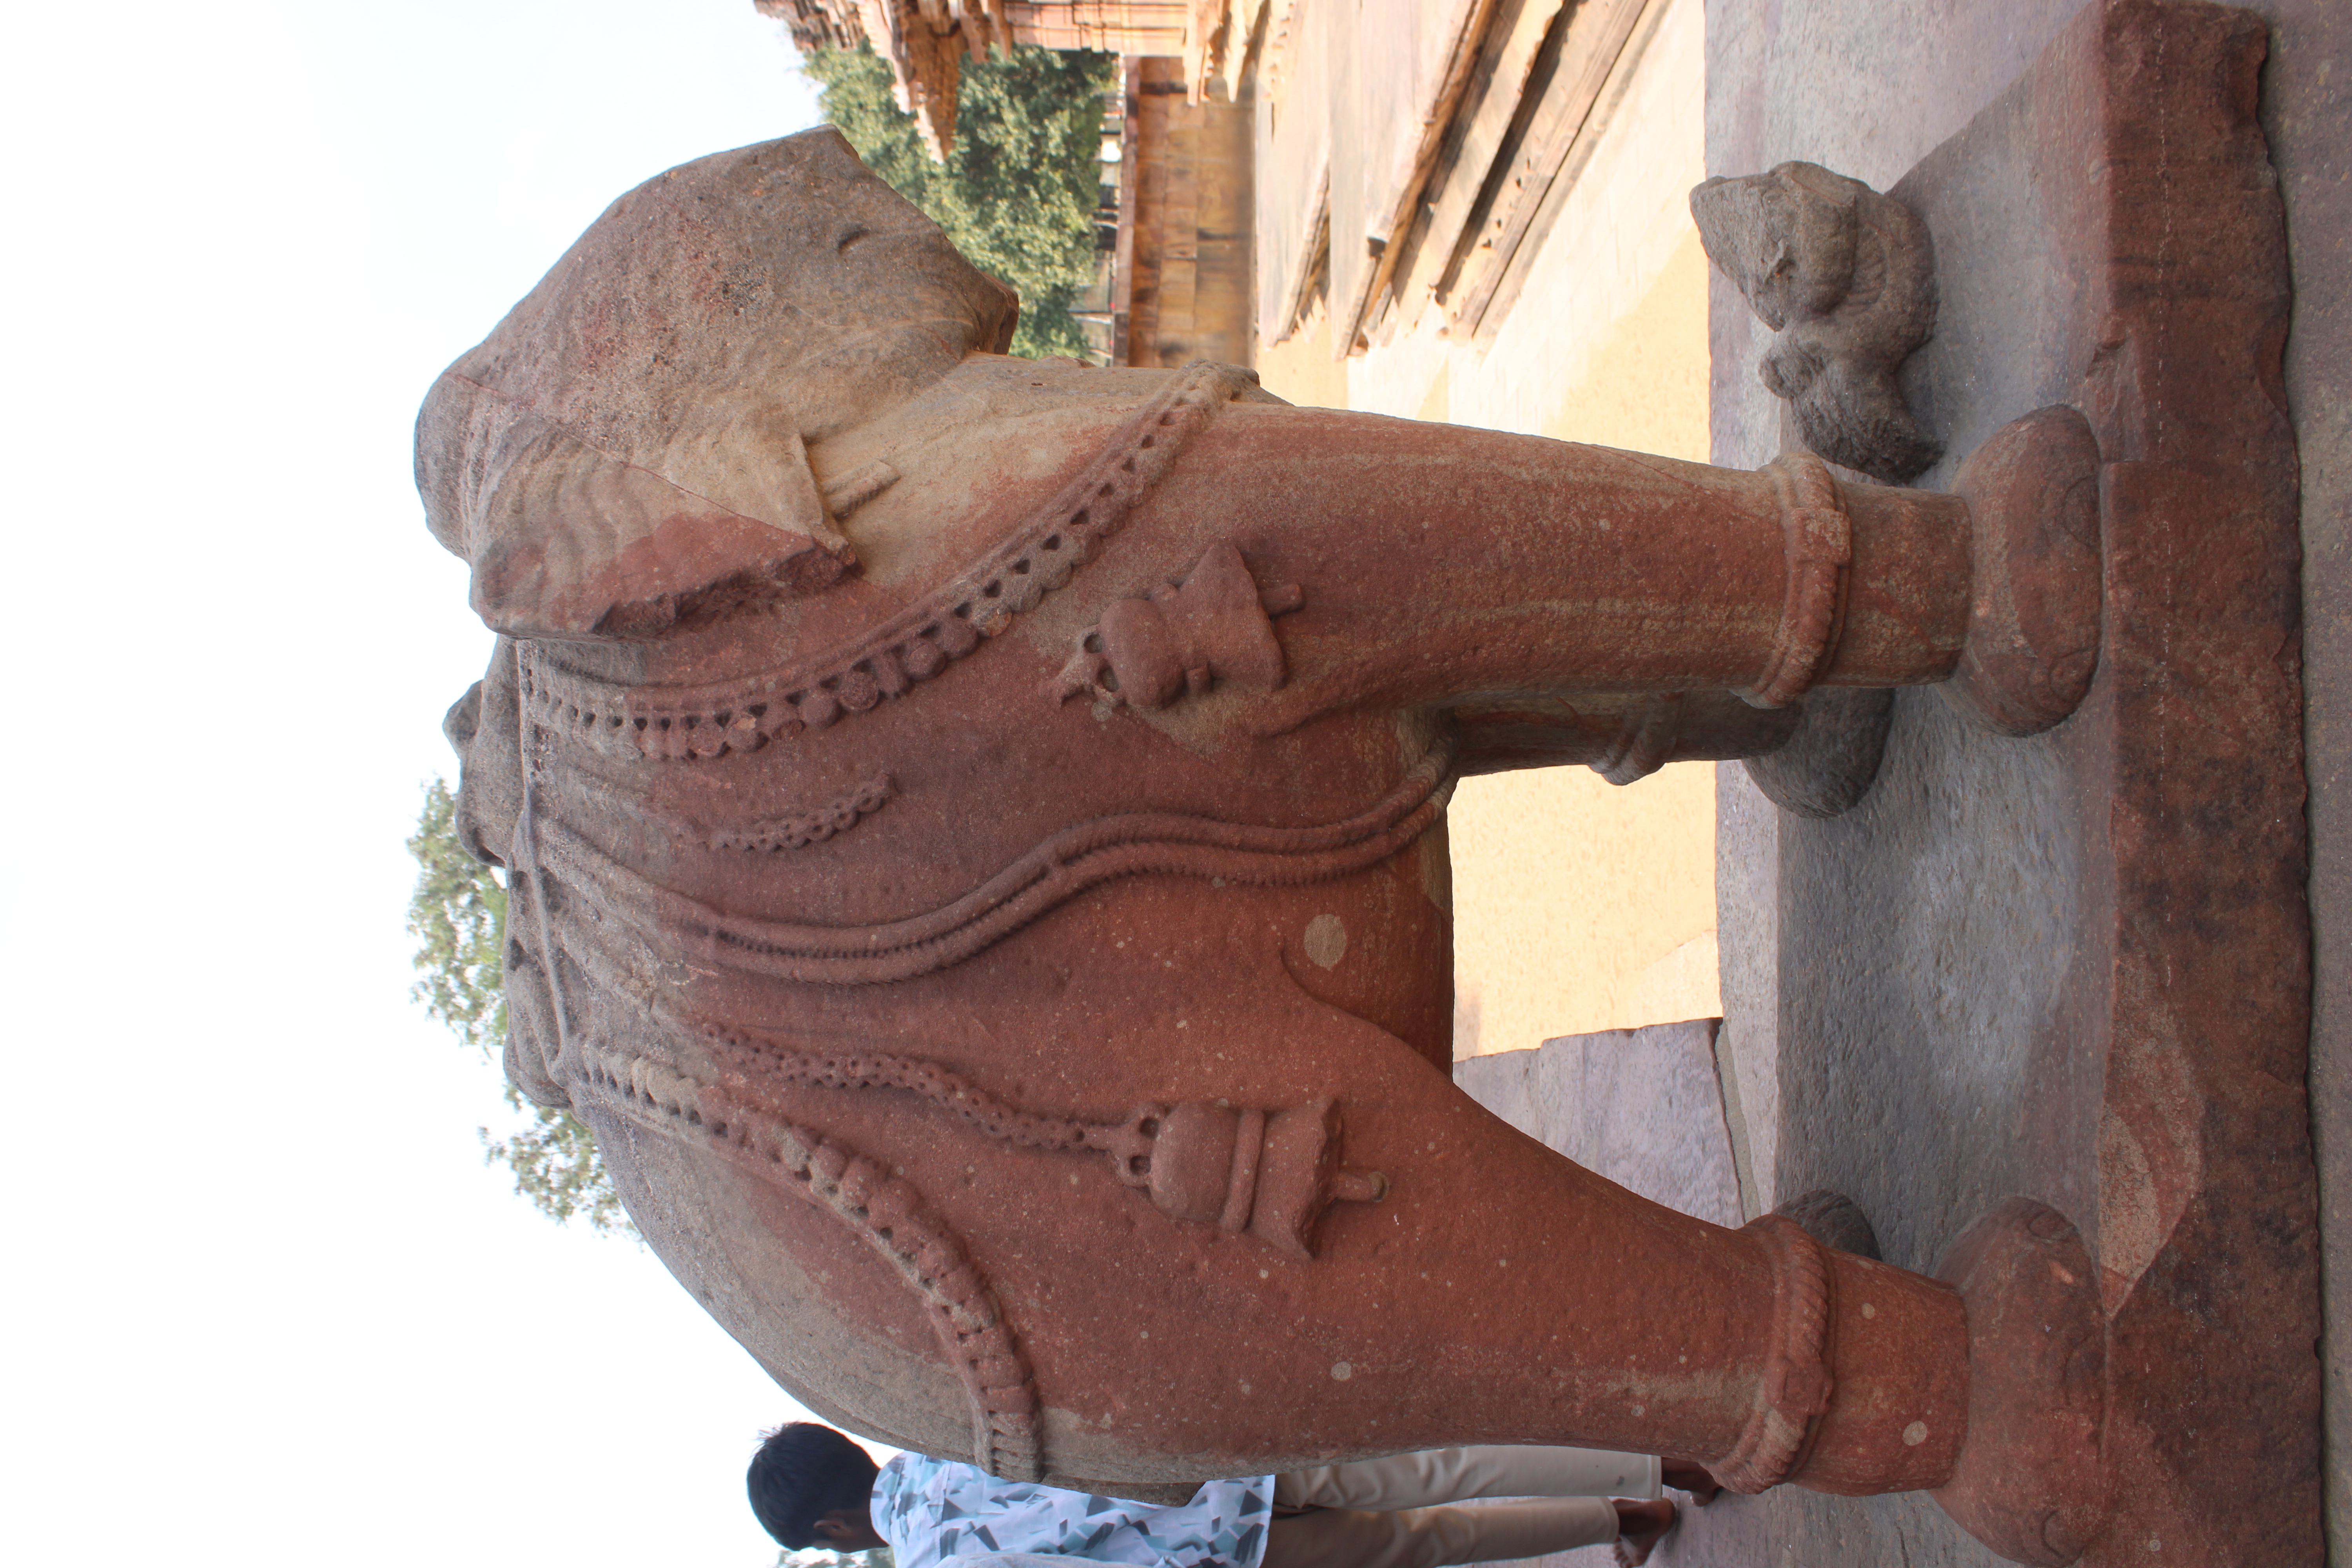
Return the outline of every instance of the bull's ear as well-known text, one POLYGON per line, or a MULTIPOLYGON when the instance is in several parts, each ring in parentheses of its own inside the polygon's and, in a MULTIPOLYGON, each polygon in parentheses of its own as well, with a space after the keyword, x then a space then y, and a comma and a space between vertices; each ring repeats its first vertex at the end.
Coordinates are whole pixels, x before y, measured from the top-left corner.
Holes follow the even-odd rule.
MULTIPOLYGON (((562 1110, 571 1108, 571 1096, 555 1071, 562 1046, 551 994, 552 981, 538 954, 510 935, 504 954, 504 993, 508 1030, 502 1062, 509 1081, 526 1099, 541 1107, 562 1110)), ((531 912, 521 898, 510 889, 509 918, 513 919, 520 905, 525 916, 531 912)))
POLYGON ((520 714, 515 646, 502 637, 498 643, 484 680, 476 682, 445 716, 444 731, 461 761, 460 782, 456 804, 455 828, 460 847, 476 860, 491 866, 507 867, 522 796, 522 765, 519 733, 520 714))
POLYGON ((739 611, 824 590, 856 567, 854 552, 829 519, 801 437, 785 412, 772 404, 720 403, 647 447, 620 451, 452 371, 438 382, 418 419, 417 475, 435 533, 472 566, 472 605, 492 628, 509 637, 569 640, 642 639, 739 611))

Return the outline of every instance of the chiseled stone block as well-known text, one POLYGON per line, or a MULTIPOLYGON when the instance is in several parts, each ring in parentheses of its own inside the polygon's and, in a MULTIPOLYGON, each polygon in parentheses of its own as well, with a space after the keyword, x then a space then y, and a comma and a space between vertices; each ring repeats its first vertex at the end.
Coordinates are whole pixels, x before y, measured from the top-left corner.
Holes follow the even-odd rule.
POLYGON ((1538 1047, 1478 1056, 1455 1063, 1455 1082, 1490 1111, 1595 1173, 1657 1203, 1727 1227, 1741 1225, 1739 1185, 1714 1054, 1717 1021, 1702 1019, 1555 1038, 1538 1047))

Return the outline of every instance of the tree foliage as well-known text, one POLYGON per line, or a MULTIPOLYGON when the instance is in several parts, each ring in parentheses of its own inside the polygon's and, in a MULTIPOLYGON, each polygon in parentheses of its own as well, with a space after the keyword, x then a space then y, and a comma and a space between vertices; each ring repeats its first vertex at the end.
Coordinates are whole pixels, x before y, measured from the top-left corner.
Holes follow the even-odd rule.
POLYGON ((529 1123, 504 1139, 491 1139, 486 1128, 477 1130, 485 1148, 485 1163, 504 1164, 513 1176, 516 1192, 558 1224, 578 1216, 597 1232, 609 1236, 635 1236, 635 1229, 623 1208, 587 1127, 568 1111, 530 1104, 509 1083, 502 1097, 511 1111, 529 1114, 529 1123))
POLYGON ((877 174, 940 225, 951 242, 977 267, 1015 286, 1023 306, 1011 352, 1025 355, 1084 355, 1087 342, 1070 310, 1078 293, 1095 280, 1103 95, 1116 85, 1116 56, 1088 51, 1016 49, 1009 60, 963 64, 961 75, 956 138, 944 165, 932 160, 919 139, 914 121, 895 105, 887 64, 863 45, 856 50, 814 49, 803 59, 807 74, 818 83, 824 111, 877 174))
MULTIPOLYGON (((427 785, 415 833, 406 844, 420 870, 408 909, 407 930, 417 943, 414 962, 420 977, 411 992, 435 1019, 495 1062, 502 1054, 507 1028, 502 956, 509 896, 495 868, 474 860, 457 841, 455 796, 444 780, 427 785)), ((504 1165, 513 1176, 516 1192, 559 1223, 577 1217, 606 1235, 634 1234, 586 1127, 568 1112, 530 1104, 508 1083, 503 1099, 524 1123, 505 1138, 493 1139, 487 1128, 478 1129, 488 1163, 504 1165)))
POLYGON ((427 786, 416 832, 405 846, 419 866, 419 877, 408 908, 407 931, 418 943, 414 961, 420 976, 411 992, 433 1017, 451 1029, 463 1042, 490 1055, 502 1047, 506 1031, 502 962, 507 893, 494 868, 475 860, 459 844, 456 829, 456 797, 446 782, 436 779, 427 786))

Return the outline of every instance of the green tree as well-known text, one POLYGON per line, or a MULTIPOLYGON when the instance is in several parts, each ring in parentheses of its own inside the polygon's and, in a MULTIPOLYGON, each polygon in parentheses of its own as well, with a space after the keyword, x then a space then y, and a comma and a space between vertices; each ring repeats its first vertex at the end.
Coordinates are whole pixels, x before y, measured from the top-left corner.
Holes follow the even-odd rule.
POLYGON ((1084 356, 1087 345, 1070 310, 1078 293, 1095 281, 1103 95, 1116 85, 1117 57, 1097 52, 1019 48, 1008 60, 962 65, 954 143, 944 164, 932 161, 919 140, 912 119, 893 101, 889 67, 863 44, 857 50, 816 49, 804 57, 804 70, 818 84, 824 111, 877 175, 935 220, 972 264, 1015 286, 1023 307, 1011 351, 1018 354, 1084 356))
MULTIPOLYGON (((443 780, 427 784, 415 834, 406 843, 420 872, 408 909, 407 930, 417 943, 414 963, 421 976, 411 993, 436 1020, 494 1062, 503 1051, 507 1027, 502 958, 509 897, 496 869, 472 859, 457 839, 455 795, 443 780)), ((568 1112, 530 1104, 510 1083, 504 1087, 505 1103, 525 1122, 505 1138, 493 1139, 487 1128, 478 1129, 488 1163, 504 1165, 513 1176, 516 1192, 559 1224, 578 1217, 604 1235, 635 1235, 585 1126, 568 1112)))

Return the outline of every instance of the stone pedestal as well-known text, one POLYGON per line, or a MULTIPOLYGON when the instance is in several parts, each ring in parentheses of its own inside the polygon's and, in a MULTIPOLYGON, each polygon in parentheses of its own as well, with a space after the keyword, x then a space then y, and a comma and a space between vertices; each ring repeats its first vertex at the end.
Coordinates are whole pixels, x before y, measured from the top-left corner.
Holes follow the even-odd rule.
MULTIPOLYGON (((2012 741, 1972 732, 1933 691, 1900 693, 1876 787, 1845 817, 1765 822, 1742 800, 1724 873, 1727 1055, 1759 1131, 1761 1201, 1832 1186, 1862 1204, 1890 1262, 1930 1271, 1972 1218, 2020 1192, 2053 1205, 2079 1226, 2098 1272, 2107 1331, 2105 1458, 2116 1513, 2084 1563, 2308 1563, 2319 1560, 2317 1261, 2305 1068, 2309 996, 2294 446, 2279 377, 2288 300, 2279 202, 2255 109, 2265 36, 2258 18, 2217 7, 2116 0, 2081 11, 2017 82, 1892 186, 1932 230, 1943 297, 1935 339, 1905 367, 1906 393, 1951 455, 1916 482, 1931 489, 2003 421, 2062 402, 2088 415, 2100 443, 2107 595, 2101 669, 2083 710, 2048 735, 2012 741)), ((1813 1565, 1991 1562, 1921 1498, 1843 1502, 1790 1493, 1748 1503, 1770 1548, 1813 1565)), ((1663 1562, 1768 1562, 1748 1546, 1717 1559, 1696 1532, 1663 1562)), ((1756 164, 1813 149, 1775 145, 1756 164)))

